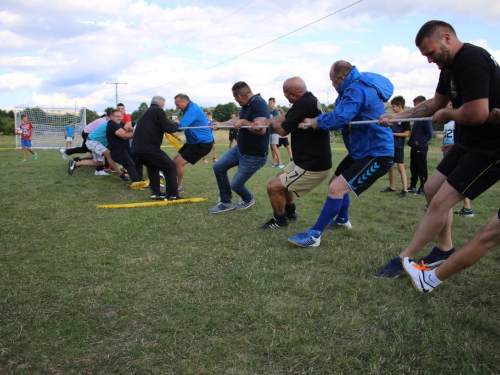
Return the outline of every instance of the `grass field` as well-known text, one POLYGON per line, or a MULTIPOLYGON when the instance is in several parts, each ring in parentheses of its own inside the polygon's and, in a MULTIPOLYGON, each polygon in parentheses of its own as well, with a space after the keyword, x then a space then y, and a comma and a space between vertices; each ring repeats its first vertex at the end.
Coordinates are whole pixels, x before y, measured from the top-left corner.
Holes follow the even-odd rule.
MULTIPOLYGON (((320 248, 300 249, 289 244, 286 237, 309 228, 315 221, 326 197, 327 183, 297 201, 299 220, 286 228, 265 232, 257 228, 272 216, 265 185, 278 172, 267 165, 248 182, 258 204, 246 211, 209 215, 208 210, 217 203, 218 192, 211 164, 187 165, 184 184, 186 197, 208 197, 203 203, 133 209, 97 210, 95 204, 144 202, 149 200, 149 191, 131 191, 115 176, 97 177, 91 168, 78 168, 71 177, 57 150, 38 150, 39 160, 21 164, 21 150, 12 150, 13 136, 0 138, 0 239, 0 373, 7 374, 480 374, 500 374, 500 308, 499 253, 494 249, 474 267, 454 276, 429 295, 417 294, 406 276, 394 280, 374 279, 373 274, 407 245, 424 213, 424 198, 411 196, 401 199, 378 191, 388 185, 386 176, 360 197, 351 199, 351 231, 324 231, 320 248)), ((456 218, 453 229, 455 246, 461 246, 499 209, 498 185, 473 202, 476 218, 456 218)), ((436 141, 429 153, 430 173, 441 157, 436 141)), ((335 167, 345 154, 342 143, 332 143, 335 167)), ((218 142, 218 156, 227 150, 227 143, 218 142)), ((165 149, 173 157, 174 149, 165 149)))

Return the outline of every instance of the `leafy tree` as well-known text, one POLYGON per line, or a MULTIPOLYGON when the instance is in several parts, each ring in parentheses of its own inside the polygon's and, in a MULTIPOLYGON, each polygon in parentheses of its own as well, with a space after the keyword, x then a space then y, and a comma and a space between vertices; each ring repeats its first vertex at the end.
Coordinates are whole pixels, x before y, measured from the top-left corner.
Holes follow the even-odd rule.
POLYGON ((144 112, 149 108, 147 104, 148 103, 142 102, 138 108, 138 109, 132 112, 131 115, 132 121, 137 122, 137 121, 144 112))
POLYGON ((229 102, 226 104, 219 104, 214 108, 212 112, 212 116, 215 122, 216 121, 221 122, 229 120, 231 117, 231 113, 236 113, 234 114, 238 115, 240 108, 236 106, 234 102, 229 102))
POLYGON ((89 109, 86 109, 86 120, 87 124, 90 123, 95 120, 99 118, 100 116, 98 113, 89 109))
POLYGON ((3 110, 0 110, 0 133, 2 132, 5 134, 13 134, 15 125, 14 124, 14 114, 12 110, 8 112, 3 110))
POLYGON ((289 109, 289 107, 287 106, 282 106, 278 105, 277 107, 283 109, 284 113, 287 113, 289 109))

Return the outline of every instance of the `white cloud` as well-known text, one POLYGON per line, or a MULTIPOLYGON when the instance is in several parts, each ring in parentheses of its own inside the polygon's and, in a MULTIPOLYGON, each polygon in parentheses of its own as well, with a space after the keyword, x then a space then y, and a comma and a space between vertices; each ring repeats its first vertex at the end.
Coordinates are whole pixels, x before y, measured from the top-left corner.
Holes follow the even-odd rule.
POLYGON ((19 72, 14 73, 0 75, 0 90, 12 91, 29 88, 30 89, 36 89, 41 85, 42 79, 38 78, 36 75, 19 72))
MULTIPOLYGON (((334 3, 323 0, 305 0, 253 2, 240 11, 233 13, 247 3, 232 3, 216 0, 210 1, 192 0, 189 5, 174 5, 170 2, 135 0, 64 0, 2 0, 0 8, 0 82, 14 90, 31 90, 27 100, 37 105, 74 106, 74 102, 99 111, 115 103, 115 87, 104 82, 127 82, 118 87, 120 100, 126 101, 131 112, 143 101, 148 103, 155 93, 167 97, 167 106, 173 107, 173 96, 181 91, 189 94, 197 104, 208 106, 233 101, 230 90, 233 83, 240 80, 247 81, 255 92, 261 92, 264 97, 275 96, 279 104, 286 104, 281 85, 286 78, 297 75, 303 78, 311 91, 324 102, 333 102, 336 95, 328 78, 330 63, 340 59, 348 59, 362 69, 387 75, 405 96, 433 94, 439 71, 434 65, 429 65, 413 45, 413 35, 425 18, 441 17, 452 22, 456 20, 461 29, 471 26, 471 17, 480 17, 484 24, 484 36, 474 34, 475 43, 484 46, 499 60, 499 48, 493 38, 499 29, 493 22, 500 13, 500 4, 480 0, 472 7, 464 1, 443 1, 431 3, 402 0, 396 3, 383 0, 376 2, 364 1, 332 16, 319 20, 351 3, 334 3), (282 38, 287 34, 317 20, 311 26, 282 38), (26 82, 18 87, 6 84, 13 81, 26 82), (277 38, 273 43, 244 54, 277 38), (398 40, 399 34, 404 35, 404 41, 398 40)), ((14 106, 7 95, 0 97, 0 109, 14 106)))

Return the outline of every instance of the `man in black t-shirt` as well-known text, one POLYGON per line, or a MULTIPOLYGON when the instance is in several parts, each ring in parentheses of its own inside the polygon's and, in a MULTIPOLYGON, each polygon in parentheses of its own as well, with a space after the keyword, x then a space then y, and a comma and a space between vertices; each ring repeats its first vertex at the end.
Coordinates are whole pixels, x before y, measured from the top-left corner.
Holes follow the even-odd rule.
MULTIPOLYGON (((425 185, 424 191, 429 207, 412 240, 406 249, 375 275, 379 277, 398 277, 405 270, 409 273, 417 269, 411 259, 438 234, 437 246, 427 255, 418 261, 431 267, 441 264, 455 252, 451 239, 452 207, 465 198, 474 199, 500 180, 500 127, 487 121, 492 109, 500 107, 500 67, 493 57, 484 49, 459 40, 452 26, 442 21, 429 21, 421 27, 416 37, 415 42, 421 53, 431 62, 435 63, 441 71, 439 80, 434 97, 409 110, 393 115, 381 115, 380 124, 389 126, 388 118, 394 119, 433 116, 433 121, 444 124, 454 120, 461 133, 461 142, 454 146, 438 166, 425 185), (448 101, 452 101, 452 108, 447 108, 448 101)), ((468 254, 459 260, 464 263, 468 261, 468 254)), ((452 259, 459 259, 463 254, 458 254, 452 259)), ((433 269, 431 278, 437 280, 433 269)))
POLYGON ((289 225, 287 220, 296 220, 297 216, 295 211, 294 194, 298 197, 306 194, 327 178, 332 166, 332 160, 329 131, 320 129, 315 131, 309 127, 298 127, 305 118, 314 118, 323 113, 321 104, 313 94, 308 92, 304 81, 298 77, 293 77, 286 80, 283 85, 283 91, 285 96, 293 105, 287 113, 270 119, 259 118, 254 123, 255 127, 268 124, 269 128, 275 131, 281 136, 285 136, 291 133, 291 145, 294 158, 277 176, 269 182, 267 188, 274 214, 272 218, 259 228, 264 229, 274 229, 289 225))
POLYGON ((215 214, 235 210, 246 210, 255 204, 255 198, 246 185, 247 181, 266 163, 269 146, 268 142, 268 132, 266 128, 259 128, 255 129, 250 127, 255 119, 261 117, 270 118, 268 105, 259 93, 254 95, 247 83, 241 81, 233 85, 232 90, 234 99, 241 107, 239 118, 234 118, 224 122, 214 122, 211 126, 213 130, 220 126, 229 126, 239 129, 238 136, 238 144, 226 152, 213 166, 214 172, 219 190, 219 203, 208 212, 215 214), (232 190, 241 197, 240 202, 232 204, 232 190), (228 170, 237 167, 237 171, 229 182, 228 170))
MULTIPOLYGON (((125 130, 123 122, 117 123, 112 118, 108 122, 106 128, 106 137, 108 141, 108 148, 110 151, 112 159, 116 162, 121 164, 127 171, 133 183, 132 186, 135 187, 135 183, 141 181, 136 169, 136 167, 129 153, 129 141, 133 136, 133 130, 127 131, 125 130)), ((124 174, 120 174, 120 178, 124 181, 128 180, 124 174)))

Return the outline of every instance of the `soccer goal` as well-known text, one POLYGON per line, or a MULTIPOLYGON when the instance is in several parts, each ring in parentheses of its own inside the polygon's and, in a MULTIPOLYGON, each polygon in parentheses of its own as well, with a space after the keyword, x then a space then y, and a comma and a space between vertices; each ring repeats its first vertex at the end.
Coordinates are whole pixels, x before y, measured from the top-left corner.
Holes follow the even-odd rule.
MULTIPOLYGON (((33 129, 32 148, 39 149, 57 149, 66 147, 66 141, 64 136, 66 127, 71 120, 75 127, 75 136, 73 140, 73 147, 81 146, 82 140, 81 134, 86 124, 86 108, 77 109, 59 108, 21 107, 14 108, 15 120, 15 126, 17 130, 22 122, 21 118, 22 114, 27 116, 27 121, 32 123, 33 129)), ((21 148, 21 136, 16 134, 16 148, 21 148)))

